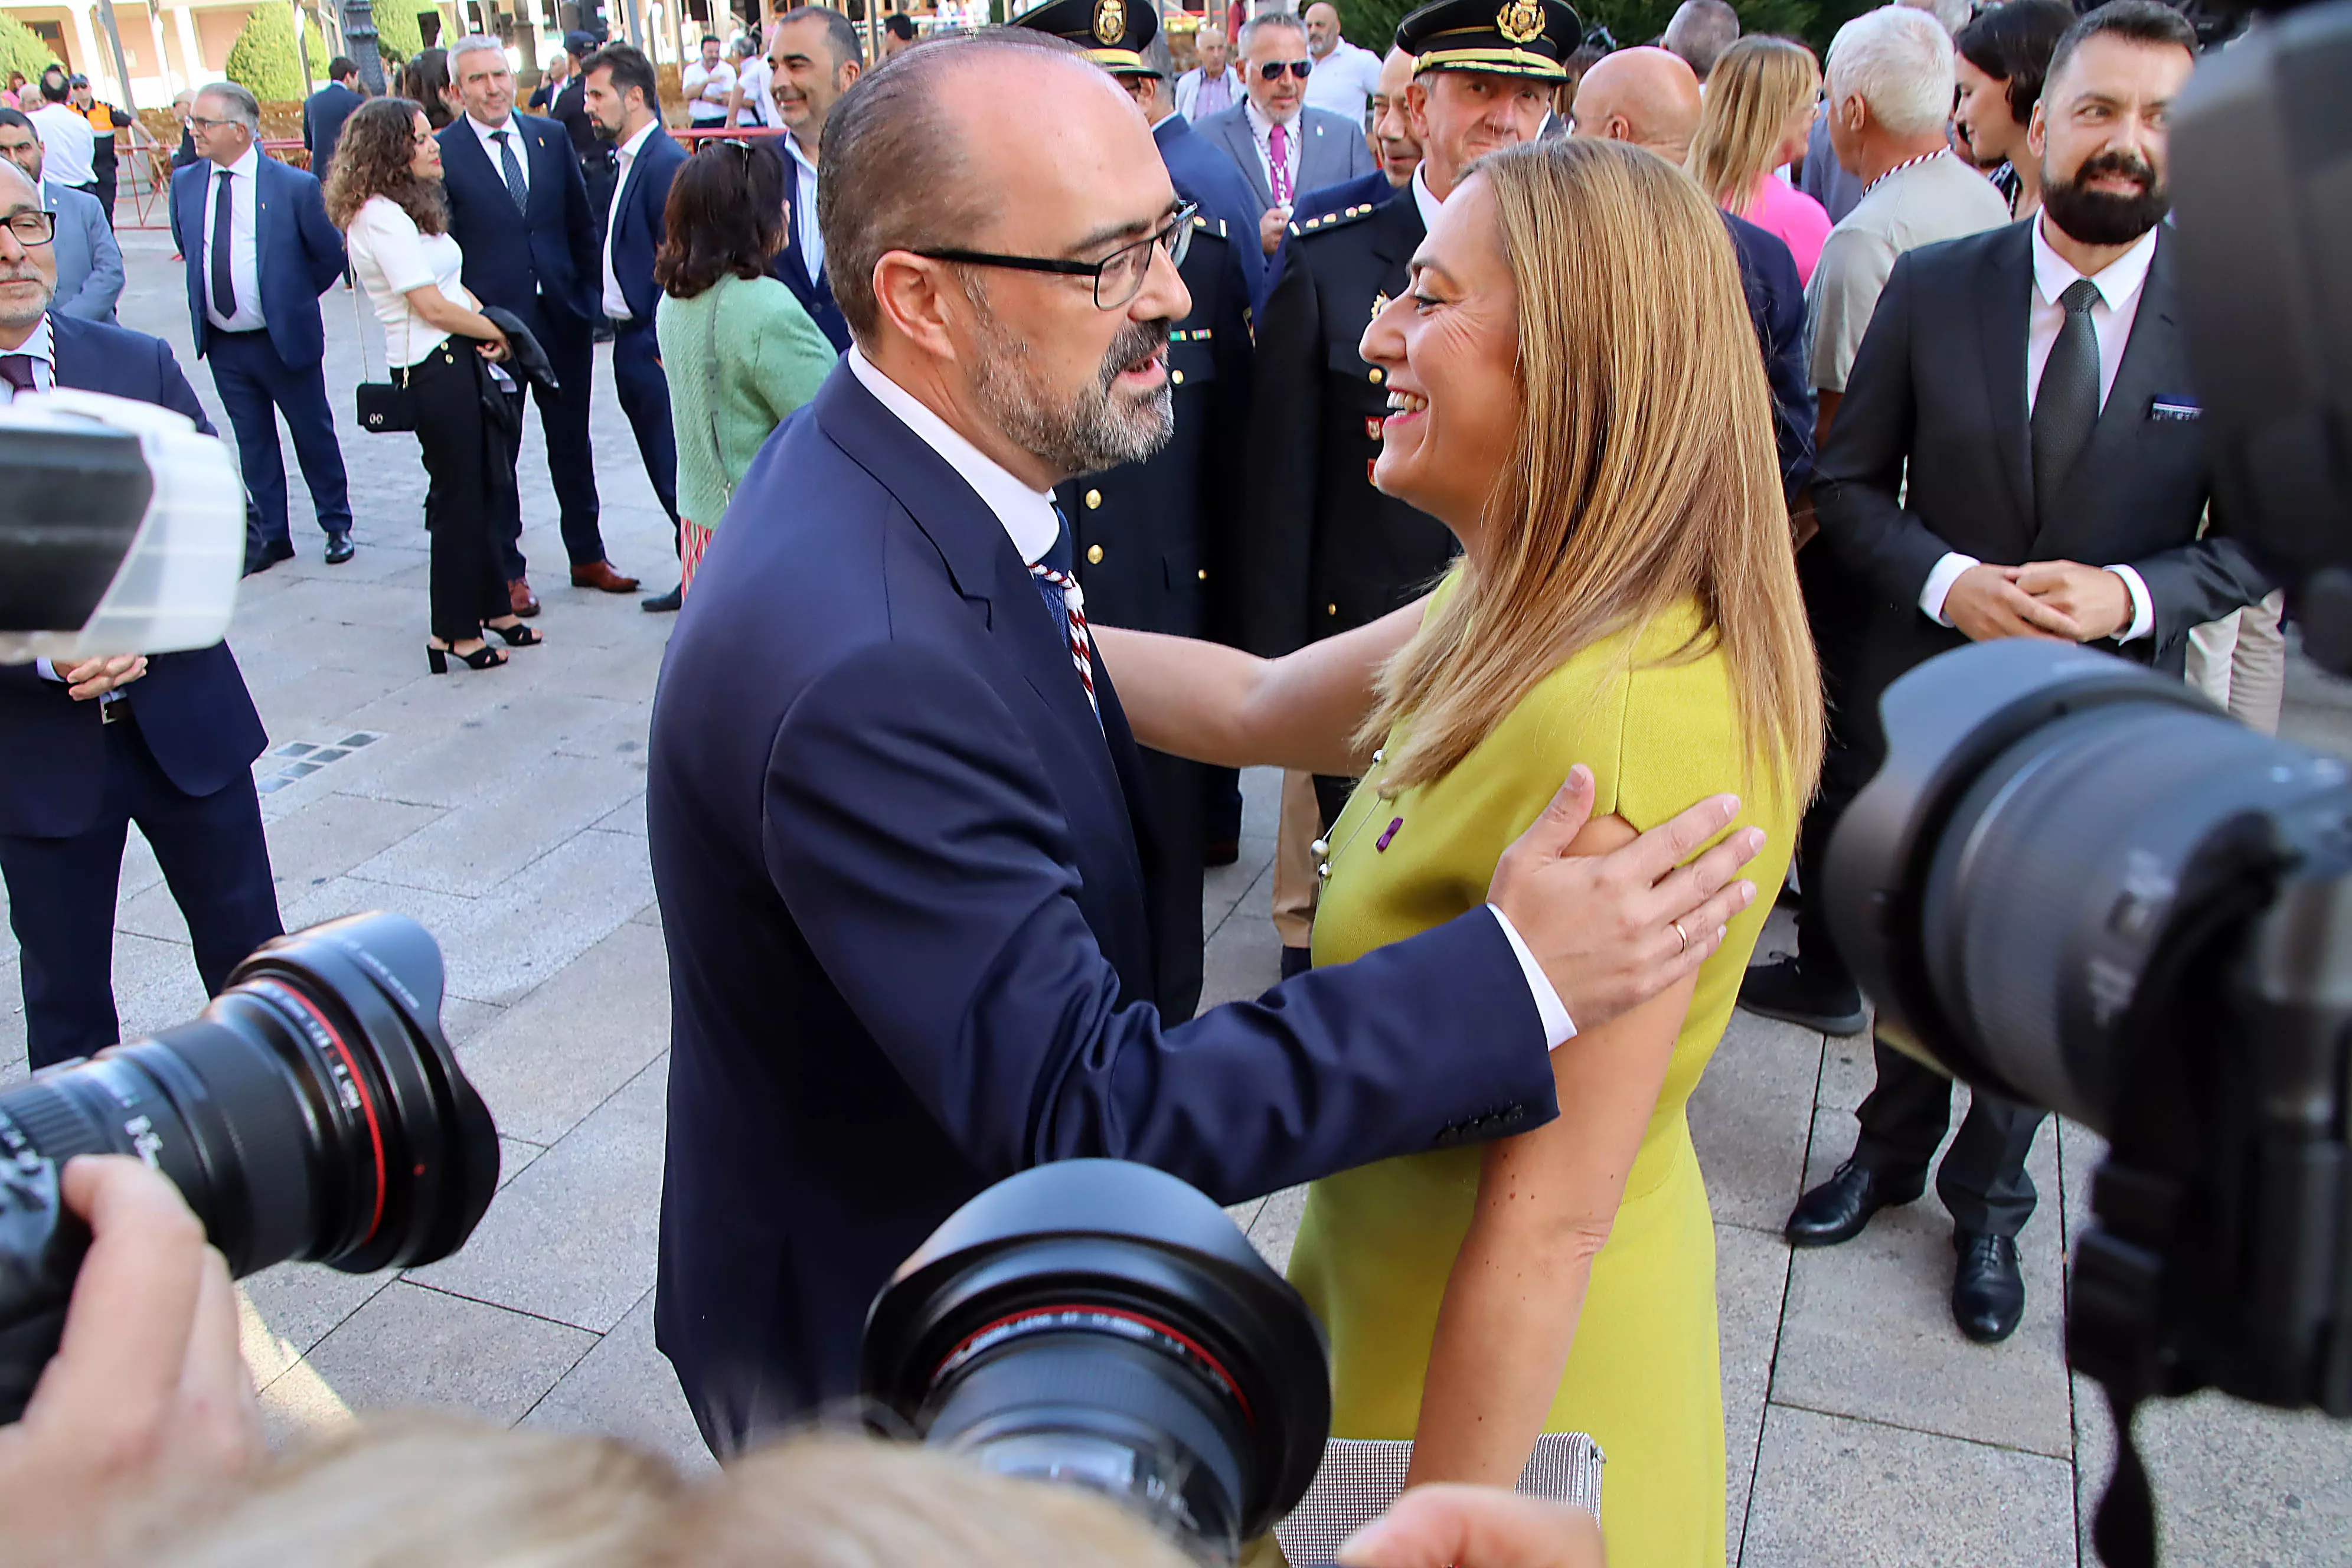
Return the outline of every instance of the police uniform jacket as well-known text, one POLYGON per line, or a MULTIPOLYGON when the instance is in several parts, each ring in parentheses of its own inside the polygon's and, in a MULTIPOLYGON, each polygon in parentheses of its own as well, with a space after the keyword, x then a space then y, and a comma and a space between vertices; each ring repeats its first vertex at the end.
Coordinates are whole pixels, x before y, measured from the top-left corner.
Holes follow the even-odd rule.
POLYGON ((1445 567, 1456 550, 1453 535, 1433 518, 1375 490, 1370 479, 1387 408, 1383 373, 1358 353, 1359 340, 1375 314, 1405 289, 1409 261, 1425 232, 1417 204, 1377 174, 1302 197, 1276 269, 1277 277, 1256 330, 1254 410, 1246 448, 1246 488, 1241 512, 1243 645, 1261 656, 1280 656, 1310 641, 1368 623, 1418 596, 1445 567))

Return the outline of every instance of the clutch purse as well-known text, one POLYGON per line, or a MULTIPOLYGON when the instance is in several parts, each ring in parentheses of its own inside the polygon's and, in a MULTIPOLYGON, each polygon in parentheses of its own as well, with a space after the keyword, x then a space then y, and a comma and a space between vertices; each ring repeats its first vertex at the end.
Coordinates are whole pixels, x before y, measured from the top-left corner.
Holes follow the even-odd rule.
MULTIPOLYGON (((1322 1466, 1298 1505, 1275 1527, 1275 1536, 1287 1562, 1295 1565, 1329 1563, 1345 1539, 1391 1507, 1402 1491, 1412 1455, 1411 1440, 1328 1439, 1322 1466)), ((1603 1453, 1590 1436, 1580 1433, 1546 1433, 1537 1438, 1530 1459, 1514 1489, 1519 1493, 1580 1507, 1599 1520, 1603 1453)))
POLYGON ((412 392, 404 384, 393 381, 362 382, 355 388, 357 416, 362 428, 370 433, 412 432, 415 427, 415 410, 412 392))

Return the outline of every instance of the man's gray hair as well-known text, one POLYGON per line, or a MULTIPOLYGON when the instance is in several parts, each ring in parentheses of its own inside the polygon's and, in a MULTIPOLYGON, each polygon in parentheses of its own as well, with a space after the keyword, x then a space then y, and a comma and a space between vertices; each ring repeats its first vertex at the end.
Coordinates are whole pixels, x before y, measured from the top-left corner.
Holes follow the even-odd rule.
POLYGON ((1177 75, 1171 48, 1164 32, 1155 32, 1151 40, 1139 53, 1144 65, 1160 75, 1164 83, 1171 82, 1177 75))
POLYGON ((1268 11, 1250 19, 1241 27, 1235 39, 1235 51, 1245 56, 1255 38, 1266 32, 1278 30, 1293 34, 1303 40, 1307 36, 1305 24, 1297 16, 1279 11, 1268 11))
POLYGON ((457 85, 462 74, 459 61, 468 53, 491 52, 498 54, 502 64, 506 62, 505 47, 496 37, 481 35, 468 35, 458 39, 447 47, 447 64, 452 86, 457 85))
POLYGON ((1825 73, 1828 100, 1832 109, 1857 95, 1868 105, 1872 117, 1890 133, 1898 136, 1922 135, 1941 126, 1951 114, 1955 93, 1954 51, 1950 37, 1931 14, 1896 3, 1856 16, 1839 29, 1829 50, 1825 73))
POLYGON ((1685 0, 1670 20, 1662 38, 1663 47, 1684 58, 1703 83, 1707 78, 1717 59, 1742 34, 1738 12, 1725 0, 1685 0))
POLYGON ((207 84, 197 92, 198 99, 211 97, 226 106, 230 112, 229 117, 257 137, 261 130, 259 106, 257 97, 246 87, 232 80, 223 79, 207 84))

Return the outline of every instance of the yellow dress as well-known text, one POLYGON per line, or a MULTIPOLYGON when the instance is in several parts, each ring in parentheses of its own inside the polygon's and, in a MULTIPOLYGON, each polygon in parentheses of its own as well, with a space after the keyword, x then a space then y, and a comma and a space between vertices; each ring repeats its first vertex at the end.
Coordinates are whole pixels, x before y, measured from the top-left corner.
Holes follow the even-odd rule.
MULTIPOLYGON (((1496 863, 1580 760, 1596 776, 1595 816, 1613 812, 1643 831, 1714 792, 1736 791, 1743 802, 1739 824, 1761 826, 1769 842, 1747 873, 1761 889, 1778 888, 1793 844, 1799 806, 1777 773, 1747 772, 1724 658, 1713 652, 1671 663, 1701 621, 1688 604, 1574 657, 1539 683, 1475 752, 1443 778, 1385 801, 1377 799, 1378 768, 1328 837, 1334 855, 1313 928, 1316 965, 1337 964, 1440 923, 1484 902, 1496 863)), ((1732 924, 1725 946, 1704 965, 1610 1238, 1595 1261, 1573 1346, 1544 1429, 1591 1433, 1606 1454, 1601 1509, 1611 1568, 1714 1568, 1726 1561, 1726 1484, 1711 1215, 1684 1107, 1723 1031, 1771 900, 1763 896, 1732 924)), ((1470 1146, 1388 1160, 1313 1184, 1288 1272, 1330 1334, 1336 1436, 1412 1438, 1443 1292, 1473 1211, 1482 1152, 1470 1146)))

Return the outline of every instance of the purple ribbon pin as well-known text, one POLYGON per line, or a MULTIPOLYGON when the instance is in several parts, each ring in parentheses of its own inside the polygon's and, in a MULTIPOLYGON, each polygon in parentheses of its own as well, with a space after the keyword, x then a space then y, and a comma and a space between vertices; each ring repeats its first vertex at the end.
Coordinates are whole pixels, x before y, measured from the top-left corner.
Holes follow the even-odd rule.
POLYGON ((1392 819, 1375 844, 1376 851, 1383 852, 1388 848, 1402 825, 1402 816, 1392 819))

